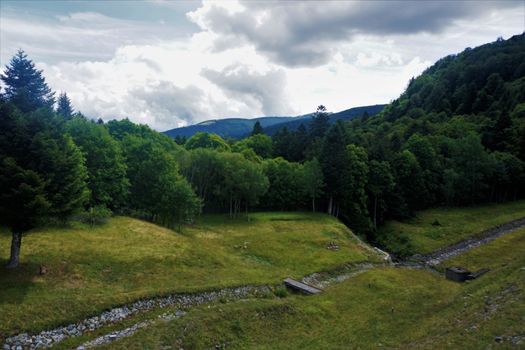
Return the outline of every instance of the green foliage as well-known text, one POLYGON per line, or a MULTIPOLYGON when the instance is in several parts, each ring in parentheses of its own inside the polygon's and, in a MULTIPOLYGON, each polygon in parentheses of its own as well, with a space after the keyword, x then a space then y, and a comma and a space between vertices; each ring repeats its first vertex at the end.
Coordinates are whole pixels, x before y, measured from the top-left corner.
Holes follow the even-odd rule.
POLYGON ((66 119, 70 119, 73 117, 74 111, 69 98, 66 93, 61 93, 59 96, 57 103, 58 103, 56 111, 57 114, 62 117, 66 119))
POLYGON ((287 291, 286 287, 278 287, 274 289, 274 295, 280 298, 286 298, 289 294, 288 289, 287 291))
POLYGON ((68 132, 73 138, 74 142, 79 146, 85 156, 88 173, 88 184, 91 194, 89 202, 89 206, 105 206, 114 210, 122 208, 126 205, 126 201, 129 190, 129 181, 126 176, 126 168, 120 144, 112 138, 105 126, 91 122, 83 118, 77 117, 67 123, 66 127, 68 132))
POLYGON ((2 188, 0 195, 0 218, 1 222, 15 232, 24 232, 34 227, 43 220, 51 205, 46 196, 44 179, 39 174, 32 170, 28 170, 21 167, 16 163, 16 160, 10 157, 2 157, 0 160, 0 188, 2 188))
POLYGON ((40 166, 40 172, 48 177, 47 189, 49 198, 52 204, 50 211, 51 215, 61 220, 65 220, 77 211, 85 204, 89 197, 89 191, 86 185, 87 176, 88 176, 84 158, 80 150, 74 143, 72 139, 69 135, 65 134, 60 139, 54 140, 40 135, 35 138, 34 143, 40 154, 36 157, 44 160, 40 166))
POLYGON ((282 210, 288 210, 297 208, 301 204, 303 197, 303 193, 302 184, 300 180, 302 176, 302 168, 300 164, 289 162, 282 158, 265 160, 264 165, 264 173, 267 177, 269 182, 269 187, 262 201, 267 207, 282 210))
POLYGON ((187 181, 179 175, 178 165, 173 155, 167 152, 163 148, 153 141, 128 134, 122 142, 127 168, 127 172, 130 183, 130 193, 129 198, 131 207, 147 213, 149 219, 168 226, 178 225, 191 219, 200 210, 200 202, 195 195, 187 181))
MULTIPOLYGON (((72 214, 84 204, 89 194, 86 184, 87 174, 82 154, 69 135, 65 133, 64 126, 57 119, 50 110, 41 110, 28 114, 20 113, 8 103, 0 102, 2 113, 1 125, 4 135, 0 140, 2 152, 0 156, 3 160, 7 160, 5 171, 11 174, 6 177, 6 181, 11 181, 17 178, 21 187, 27 181, 32 193, 36 196, 36 203, 47 203, 45 213, 40 208, 32 214, 26 211, 25 216, 18 219, 9 219, 8 226, 13 227, 24 226, 27 230, 32 226, 15 222, 22 219, 28 222, 40 221, 47 216, 55 216, 63 220, 72 214)), ((18 201, 20 206, 32 205, 26 194, 15 200, 17 193, 12 186, 1 188, 11 191, 11 195, 16 196, 9 202, 3 201, 2 205, 11 206, 18 201)))
MULTIPOLYGON (((345 132, 341 123, 337 123, 330 128, 324 139, 321 152, 320 161, 323 171, 324 180, 326 184, 326 193, 329 197, 331 202, 334 201, 337 203, 341 198, 344 192, 343 188, 345 184, 345 179, 341 176, 341 172, 345 169, 346 157, 345 149, 341 146, 346 144, 345 136, 345 132)), ((329 210, 330 213, 334 213, 336 205, 335 203, 329 210)))
POLYGON ((313 116, 310 126, 310 137, 315 138, 323 138, 330 127, 329 116, 324 105, 319 105, 316 112, 313 116))
POLYGON ((273 149, 272 140, 269 136, 259 133, 253 135, 238 142, 236 142, 232 148, 232 152, 241 152, 246 149, 252 149, 256 154, 262 158, 270 158, 273 153, 273 149))
POLYGON ((41 70, 37 70, 33 62, 29 60, 23 50, 19 50, 13 57, 10 62, 6 67, 0 78, 5 83, 5 91, 4 96, 23 112, 27 112, 35 110, 39 108, 51 108, 54 103, 54 94, 46 83, 41 70))
POLYGON ((213 134, 198 132, 186 141, 185 148, 189 150, 200 148, 208 148, 215 149, 221 151, 229 151, 230 147, 227 142, 223 140, 219 135, 213 134))
POLYGON ((228 203, 229 206, 230 216, 236 217, 240 212, 243 203, 247 212, 249 207, 258 204, 260 197, 266 193, 269 184, 266 176, 265 176, 261 165, 248 160, 240 154, 224 152, 219 155, 222 166, 222 179, 217 193, 224 203, 228 203))
POLYGON ((222 179, 222 172, 221 170, 223 165, 218 151, 212 149, 202 148, 198 148, 189 152, 189 159, 183 166, 181 170, 186 179, 190 182, 196 193, 203 202, 204 206, 208 200, 213 200, 213 196, 218 192, 220 183, 222 179))
POLYGON ((86 184, 87 173, 82 154, 69 135, 66 134, 63 126, 50 109, 40 109, 31 113, 21 113, 9 102, 0 101, 0 128, 3 134, 0 139, 0 223, 11 229, 13 236, 10 260, 7 267, 13 268, 18 266, 22 234, 27 231, 51 219, 65 220, 81 208, 86 201, 89 194, 86 184))
POLYGON ((371 229, 371 223, 369 219, 367 204, 367 195, 366 190, 368 179, 369 170, 368 165, 368 157, 366 151, 361 147, 354 145, 348 145, 345 151, 345 161, 341 176, 344 182, 342 189, 341 217, 354 229, 358 232, 365 233, 371 229))
POLYGON ((262 127, 260 122, 258 121, 257 120, 253 127, 253 129, 251 133, 251 137, 252 136, 260 134, 264 134, 264 132, 263 127, 262 127))
POLYGON ((369 174, 368 178, 367 189, 370 194, 370 204, 371 210, 370 210, 373 221, 374 229, 377 229, 378 222, 382 222, 384 213, 388 210, 386 198, 393 190, 395 186, 394 177, 389 163, 385 161, 370 160, 369 165, 369 174))
POLYGON ((325 185, 324 180, 322 169, 319 161, 315 158, 310 161, 304 162, 302 177, 301 176, 303 190, 305 194, 312 202, 312 211, 315 212, 316 211, 315 200, 319 198, 324 192, 323 189, 325 185))
POLYGON ((78 216, 78 220, 93 227, 92 226, 105 224, 110 218, 112 213, 109 209, 104 206, 100 205, 94 207, 90 207, 79 215, 78 216))

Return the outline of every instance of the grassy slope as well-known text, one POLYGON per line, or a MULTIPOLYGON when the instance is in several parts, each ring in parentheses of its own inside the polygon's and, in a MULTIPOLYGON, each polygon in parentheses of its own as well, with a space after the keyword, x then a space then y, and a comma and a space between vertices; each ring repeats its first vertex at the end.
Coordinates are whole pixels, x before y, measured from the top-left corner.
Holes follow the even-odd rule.
POLYGON ((134 349, 171 347, 189 349, 211 348, 216 344, 226 343, 229 349, 338 349, 370 348, 459 349, 504 348, 517 348, 525 346, 525 229, 478 248, 444 265, 461 264, 471 268, 490 267, 491 271, 477 280, 462 284, 447 281, 441 276, 425 271, 396 268, 384 268, 371 270, 354 278, 328 288, 325 293, 310 297, 294 295, 283 299, 260 300, 195 309, 180 319, 157 325, 130 338, 111 344, 109 348, 134 349), (513 345, 508 338, 513 336, 522 336, 521 346, 513 345), (495 343, 495 336, 504 338, 501 343, 495 343))
MULTIPOLYGON (((114 218, 106 225, 92 229, 81 226, 57 229, 45 229, 29 233, 23 239, 20 268, 14 271, 0 270, 0 337, 22 331, 31 332, 77 320, 111 306, 131 301, 141 297, 180 291, 191 291, 246 284, 278 283, 285 276, 299 277, 312 272, 327 269, 349 262, 359 262, 369 260, 371 253, 359 245, 346 227, 331 217, 322 214, 296 213, 262 213, 251 215, 251 222, 240 220, 233 221, 223 216, 207 216, 193 227, 185 227, 183 235, 142 221, 121 217, 114 218), (327 250, 326 246, 329 241, 336 241, 342 248, 338 251, 327 250), (39 264, 45 264, 50 271, 44 276, 38 276, 39 264)), ((8 257, 10 236, 5 231, 0 236, 0 262, 8 257)))
POLYGON ((494 204, 481 206, 461 208, 443 208, 431 209, 419 212, 416 218, 404 222, 392 221, 388 222, 380 229, 379 234, 385 238, 383 242, 390 251, 399 251, 398 240, 388 238, 405 236, 411 246, 411 253, 427 253, 452 244, 479 233, 487 229, 518 218, 525 217, 525 201, 519 201, 502 204, 494 204), (431 225, 435 220, 439 221, 440 226, 431 225))

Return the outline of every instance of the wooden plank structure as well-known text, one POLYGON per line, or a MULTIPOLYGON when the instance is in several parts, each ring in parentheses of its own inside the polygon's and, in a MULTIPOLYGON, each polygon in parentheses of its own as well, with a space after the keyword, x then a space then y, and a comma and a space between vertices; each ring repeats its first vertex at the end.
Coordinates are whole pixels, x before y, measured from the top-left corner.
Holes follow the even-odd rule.
POLYGON ((322 292, 322 290, 306 284, 292 279, 290 278, 286 278, 283 282, 286 286, 295 290, 308 294, 317 294, 322 292))

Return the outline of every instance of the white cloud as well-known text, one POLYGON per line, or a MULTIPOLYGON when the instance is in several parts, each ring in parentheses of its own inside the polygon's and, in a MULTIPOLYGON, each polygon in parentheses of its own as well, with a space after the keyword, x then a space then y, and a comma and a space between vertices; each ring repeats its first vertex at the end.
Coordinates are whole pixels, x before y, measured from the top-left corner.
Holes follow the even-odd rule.
POLYGON ((339 44, 354 40, 355 36, 364 34, 385 37, 396 35, 411 35, 424 33, 441 34, 453 27, 459 22, 475 22, 479 25, 479 19, 489 16, 497 17, 496 24, 503 25, 501 10, 509 10, 522 15, 519 25, 523 25, 523 5, 518 1, 486 1, 474 3, 469 1, 426 1, 422 2, 406 1, 316 1, 290 2, 261 2, 243 1, 239 3, 225 2, 207 2, 187 16, 204 30, 218 34, 215 46, 217 50, 226 49, 243 44, 253 45, 259 52, 277 63, 291 67, 304 66, 319 66, 327 63, 336 52, 339 44))
MULTIPOLYGON (((66 91, 77 109, 89 116, 106 120, 126 117, 161 130, 201 121, 231 116, 288 115, 310 113, 321 103, 336 111, 360 105, 385 103, 399 96, 412 76, 416 76, 440 57, 494 40, 499 36, 508 37, 523 31, 523 12, 507 6, 497 8, 490 3, 481 10, 465 11, 474 4, 469 1, 446 10, 441 3, 409 3, 401 10, 390 11, 391 18, 386 24, 379 21, 386 16, 381 10, 391 6, 383 2, 347 3, 303 2, 269 3, 205 2, 187 16, 202 29, 189 36, 177 36, 170 24, 117 19, 94 12, 75 12, 53 19, 30 18, 23 14, 1 14, 1 55, 12 54, 21 46, 38 63, 51 87, 57 91, 66 91), (432 20, 429 16, 436 9, 441 11, 436 15, 443 23, 432 20), (417 23, 398 23, 419 17, 417 23)), ((170 11, 175 3, 159 3, 170 11)))

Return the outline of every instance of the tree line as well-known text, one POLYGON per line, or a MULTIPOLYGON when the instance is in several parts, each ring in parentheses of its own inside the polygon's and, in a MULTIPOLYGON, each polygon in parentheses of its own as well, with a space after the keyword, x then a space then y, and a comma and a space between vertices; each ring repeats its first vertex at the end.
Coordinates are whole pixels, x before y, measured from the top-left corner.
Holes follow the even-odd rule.
POLYGON ((418 210, 437 205, 472 205, 484 202, 522 199, 525 186, 525 75, 523 55, 524 35, 471 49, 439 61, 410 83, 406 91, 376 117, 364 115, 349 122, 330 123, 330 114, 320 105, 311 120, 292 132, 284 128, 270 138, 259 124, 255 124, 252 134, 241 140, 225 140, 214 134, 198 133, 186 140, 174 140, 143 125, 137 125, 126 119, 106 122, 90 120, 74 110, 67 95, 63 92, 56 101, 42 74, 21 50, 14 56, 1 78, 5 86, 0 99, 0 189, 0 221, 12 231, 10 267, 17 266, 23 233, 39 225, 65 221, 75 215, 86 218, 92 223, 114 212, 137 217, 178 229, 203 212, 226 212, 233 218, 253 210, 301 210, 324 211, 339 218, 356 231, 377 244, 388 245, 392 241, 398 241, 399 253, 408 252, 401 237, 381 237, 376 229, 386 218, 411 218, 418 210))

